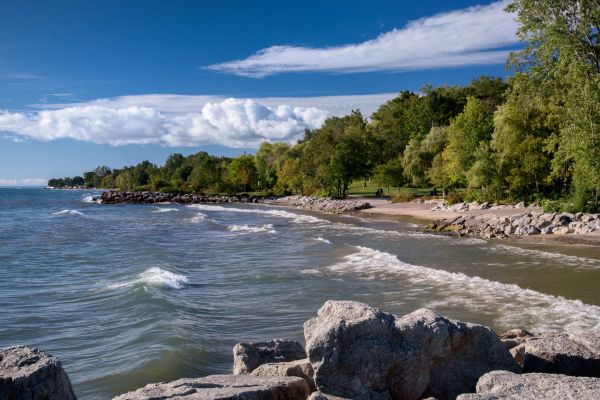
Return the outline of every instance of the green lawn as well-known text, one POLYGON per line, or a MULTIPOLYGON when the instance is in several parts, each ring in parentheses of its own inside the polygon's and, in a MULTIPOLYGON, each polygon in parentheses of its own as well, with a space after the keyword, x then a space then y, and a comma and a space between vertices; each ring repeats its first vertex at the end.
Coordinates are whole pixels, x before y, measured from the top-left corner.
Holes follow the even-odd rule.
MULTIPOLYGON (((353 181, 348 190, 348 195, 353 196, 358 196, 375 197, 375 194, 378 188, 382 188, 384 192, 384 197, 391 197, 399 192, 398 188, 389 187, 382 187, 376 184, 372 181, 367 181, 365 187, 365 181, 353 181)), ((410 188, 402 187, 400 189, 400 193, 404 195, 423 196, 428 195, 432 189, 431 187, 427 188, 410 188)))

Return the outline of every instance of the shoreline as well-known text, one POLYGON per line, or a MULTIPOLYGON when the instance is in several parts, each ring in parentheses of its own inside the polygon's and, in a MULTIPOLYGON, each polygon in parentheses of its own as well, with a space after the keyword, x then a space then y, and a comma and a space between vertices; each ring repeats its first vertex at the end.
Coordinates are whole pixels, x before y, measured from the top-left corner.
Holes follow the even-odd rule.
MULTIPOLYGON (((386 200, 380 199, 372 199, 370 208, 357 211, 357 215, 374 217, 378 216, 393 217, 403 220, 410 218, 412 222, 419 219, 422 229, 434 232, 443 232, 463 236, 475 237, 485 239, 499 239, 524 244, 557 245, 568 247, 575 246, 600 247, 600 232, 588 233, 541 234, 521 235, 512 234, 502 238, 488 237, 476 232, 466 233, 458 232, 450 223, 439 230, 440 222, 445 221, 450 221, 462 218, 471 218, 475 219, 492 215, 497 218, 509 218, 519 216, 525 213, 542 213, 541 209, 537 206, 521 208, 505 208, 492 210, 486 209, 463 211, 452 211, 432 210, 432 203, 417 203, 413 202, 395 203, 390 203, 386 200), (438 229, 432 228, 438 223, 438 229)), ((543 213, 549 215, 557 213, 543 213)))

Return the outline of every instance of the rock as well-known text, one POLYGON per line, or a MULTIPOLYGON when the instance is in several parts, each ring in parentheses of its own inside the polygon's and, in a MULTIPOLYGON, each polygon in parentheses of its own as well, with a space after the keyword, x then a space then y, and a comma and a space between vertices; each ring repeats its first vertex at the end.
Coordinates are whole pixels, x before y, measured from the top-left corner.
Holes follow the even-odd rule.
POLYGON ((201 378, 186 378, 167 383, 150 384, 135 391, 115 397, 113 400, 154 400, 165 399, 194 400, 305 400, 311 393, 307 383, 301 378, 295 377, 257 377, 249 375, 212 375, 201 378))
POLYGON ((504 369, 516 372, 520 369, 500 340, 491 330, 483 326, 453 321, 431 310, 421 309, 400 318, 358 302, 344 301, 328 301, 321 307, 316 317, 306 322, 304 326, 307 352, 315 370, 315 382, 319 390, 337 396, 359 399, 420 399, 429 395, 441 399, 453 399, 458 394, 474 390, 478 377, 491 370, 504 369))
POLYGON ((309 396, 307 400, 350 400, 352 399, 343 398, 331 395, 318 391, 313 393, 312 393, 310 397, 309 396))
POLYGON ((558 226, 552 229, 552 231, 553 234, 559 234, 557 235, 567 234, 569 233, 569 229, 568 226, 558 226))
POLYGON ((581 376, 600 377, 600 353, 599 349, 600 335, 594 335, 590 333, 587 337, 572 335, 547 335, 528 339, 523 343, 511 350, 517 362, 521 364, 524 372, 537 372, 563 374, 574 376, 581 376))
POLYGON ((279 363, 271 363, 263 364, 250 373, 252 374, 250 375, 262 377, 277 377, 294 376, 302 378, 305 380, 311 389, 311 391, 315 391, 316 389, 313 378, 314 372, 312 365, 308 359, 294 361, 279 363))
POLYGON ((515 206, 515 208, 525 208, 525 203, 522 201, 518 203, 515 206))
POLYGON ((600 378, 574 377, 562 375, 535 373, 517 375, 506 371, 493 371, 481 377, 477 385, 477 394, 463 394, 457 397, 457 400, 536 400, 564 399, 597 400, 600 396, 600 378))
POLYGON ((243 374, 248 374, 262 364, 294 361, 307 358, 306 352, 301 344, 295 341, 287 339, 277 339, 266 342, 242 342, 235 345, 233 351, 234 364, 233 371, 234 375, 243 374))
POLYGON ((23 346, 0 348, 0 399, 7 400, 18 400, 22 399, 35 400, 68 400, 76 398, 67 374, 63 369, 60 360, 37 349, 23 346))
POLYGON ((511 329, 498 336, 506 348, 509 349, 514 348, 533 336, 530 332, 522 329, 511 329))

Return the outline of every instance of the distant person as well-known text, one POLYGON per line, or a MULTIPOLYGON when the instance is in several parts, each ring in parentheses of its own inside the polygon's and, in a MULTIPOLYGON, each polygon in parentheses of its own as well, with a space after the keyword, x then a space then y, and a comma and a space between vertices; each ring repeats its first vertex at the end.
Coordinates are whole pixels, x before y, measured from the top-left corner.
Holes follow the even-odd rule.
POLYGON ((430 192, 430 195, 433 196, 437 196, 437 190, 435 186, 430 192))

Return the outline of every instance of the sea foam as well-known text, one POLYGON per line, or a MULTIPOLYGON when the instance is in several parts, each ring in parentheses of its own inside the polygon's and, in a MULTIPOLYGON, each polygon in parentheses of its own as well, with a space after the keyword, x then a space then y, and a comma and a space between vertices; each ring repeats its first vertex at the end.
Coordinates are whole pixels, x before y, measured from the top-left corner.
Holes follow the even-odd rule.
POLYGON ((561 296, 556 296, 521 287, 517 285, 498 282, 474 276, 405 263, 392 254, 365 247, 355 246, 358 251, 344 257, 342 261, 328 267, 329 271, 336 273, 349 273, 360 274, 369 279, 377 278, 384 279, 392 275, 394 279, 398 279, 398 275, 415 290, 425 289, 439 295, 447 295, 445 299, 427 305, 431 307, 438 305, 453 305, 465 307, 475 311, 494 314, 499 313, 498 322, 507 327, 525 326, 535 331, 553 332, 560 331, 576 332, 600 329, 600 307, 586 304, 578 300, 567 299, 561 296))
POLYGON ((153 211, 151 212, 156 213, 161 213, 174 212, 178 212, 181 210, 174 208, 169 208, 159 207, 155 207, 157 208, 153 211))
POLYGON ((267 224, 259 226, 239 225, 231 225, 227 227, 230 232, 245 233, 267 233, 274 234, 277 232, 273 228, 273 224, 267 224))
POLYGON ((600 260, 563 254, 548 252, 540 250, 523 248, 514 246, 500 244, 490 248, 491 251, 499 253, 510 254, 528 257, 538 260, 550 260, 555 262, 558 261, 568 264, 566 266, 571 267, 575 266, 589 268, 600 268, 600 260))
POLYGON ((327 244, 331 244, 331 241, 328 240, 324 238, 320 237, 313 238, 315 239, 313 240, 317 241, 327 244))
POLYGON ((157 287, 171 289, 181 289, 190 282, 187 277, 183 275, 176 274, 158 267, 151 267, 142 272, 134 279, 121 283, 110 285, 107 287, 110 289, 115 289, 139 285, 157 287))
POLYGON ((54 212, 53 215, 74 215, 81 216, 85 215, 81 212, 76 210, 68 209, 66 209, 58 212, 54 212))
POLYGON ((328 221, 313 216, 293 213, 287 211, 281 210, 251 208, 222 207, 224 206, 201 204, 192 204, 194 205, 189 205, 189 207, 205 211, 217 211, 237 213, 249 213, 265 215, 269 215, 282 218, 290 219, 298 223, 328 223, 328 221))

